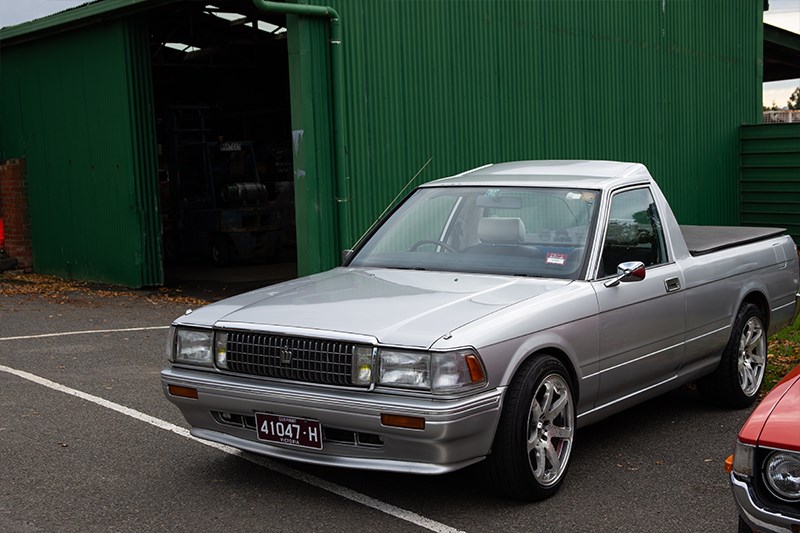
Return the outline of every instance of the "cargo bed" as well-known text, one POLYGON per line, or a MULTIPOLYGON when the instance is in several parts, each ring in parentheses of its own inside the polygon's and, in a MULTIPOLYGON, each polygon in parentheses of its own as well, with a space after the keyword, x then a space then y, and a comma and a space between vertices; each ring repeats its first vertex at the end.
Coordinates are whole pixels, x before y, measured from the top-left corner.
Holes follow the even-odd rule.
POLYGON ((782 235, 787 231, 783 228, 711 226, 680 225, 687 246, 692 256, 698 256, 782 235))

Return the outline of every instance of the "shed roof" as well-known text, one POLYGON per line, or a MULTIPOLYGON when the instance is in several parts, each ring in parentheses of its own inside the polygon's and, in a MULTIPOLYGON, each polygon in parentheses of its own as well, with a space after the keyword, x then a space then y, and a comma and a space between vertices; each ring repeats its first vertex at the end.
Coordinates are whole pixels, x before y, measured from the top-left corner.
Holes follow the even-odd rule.
MULTIPOLYGON (((38 39, 56 33, 101 23, 110 19, 122 17, 137 13, 156 10, 170 5, 176 17, 185 17, 187 13, 208 12, 218 16, 209 18, 209 22, 199 29, 210 35, 240 25, 243 19, 253 24, 255 20, 270 22, 265 26, 259 21, 257 29, 272 33, 280 33, 284 24, 280 15, 266 13, 257 9, 251 0, 214 0, 213 4, 191 0, 93 0, 51 15, 17 25, 0 29, 0 45, 7 46, 38 39), (241 19, 232 16, 235 14, 241 15, 241 19)), ((191 45, 200 47, 204 43, 184 41, 191 45)), ((201 32, 195 32, 195 39, 201 32)))
POLYGON ((87 25, 101 21, 107 17, 114 17, 145 10, 174 2, 178 0, 94 0, 51 15, 20 24, 0 29, 0 41, 5 45, 13 44, 18 42, 37 39, 51 33, 87 25))
POLYGON ((764 63, 763 82, 800 78, 800 35, 784 29, 764 23, 764 63))

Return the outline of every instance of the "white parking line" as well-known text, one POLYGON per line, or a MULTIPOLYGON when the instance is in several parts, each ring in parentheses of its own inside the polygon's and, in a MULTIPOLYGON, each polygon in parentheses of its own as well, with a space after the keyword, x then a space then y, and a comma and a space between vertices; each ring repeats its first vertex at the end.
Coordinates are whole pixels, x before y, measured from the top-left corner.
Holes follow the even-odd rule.
POLYGON ((0 341, 35 339, 42 338, 87 334, 95 334, 140 331, 169 329, 169 326, 153 326, 151 327, 121 328, 116 329, 94 330, 87 330, 66 332, 43 334, 23 336, 4 337, 0 337, 0 341))
POLYGON ((0 365, 0 371, 22 378, 51 389, 71 395, 160 428, 248 461, 355 502, 416 525, 438 533, 461 533, 459 530, 404 509, 400 508, 314 476, 283 465, 264 457, 244 453, 236 448, 195 438, 186 429, 127 407, 66 386, 27 372, 0 365))

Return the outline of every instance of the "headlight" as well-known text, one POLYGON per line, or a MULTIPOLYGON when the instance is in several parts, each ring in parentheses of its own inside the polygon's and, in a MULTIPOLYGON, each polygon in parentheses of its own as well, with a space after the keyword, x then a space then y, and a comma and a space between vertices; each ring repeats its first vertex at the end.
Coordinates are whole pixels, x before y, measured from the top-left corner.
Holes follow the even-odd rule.
POLYGON ((753 473, 753 462, 755 447, 750 445, 745 444, 737 440, 735 445, 733 467, 733 473, 738 476, 751 477, 753 473))
POLYGON ((173 362, 206 366, 213 366, 213 357, 212 346, 213 332, 209 330, 201 330, 185 329, 177 328, 175 338, 175 348, 173 362))
POLYGON ((436 353, 403 351, 383 349, 379 351, 380 364, 378 384, 389 386, 427 390, 434 392, 450 392, 483 385, 486 380, 484 368, 478 356, 473 351, 467 350, 456 352, 436 353))
POLYGON ((765 460, 764 477, 768 486, 775 496, 781 499, 791 502, 800 502, 800 454, 778 451, 770 454, 765 460))
POLYGON ((384 385, 420 389, 430 389, 430 354, 423 352, 407 352, 387 350, 380 350, 380 357, 379 384, 384 385))
POLYGON ((432 354, 433 391, 451 391, 484 384, 486 380, 482 363, 476 354, 471 351, 440 353, 432 354))

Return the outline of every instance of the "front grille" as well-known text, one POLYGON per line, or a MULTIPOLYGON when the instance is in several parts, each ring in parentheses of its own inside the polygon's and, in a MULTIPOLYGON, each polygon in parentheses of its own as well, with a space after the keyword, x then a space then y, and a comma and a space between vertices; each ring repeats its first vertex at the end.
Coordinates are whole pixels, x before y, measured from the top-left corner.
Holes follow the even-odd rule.
POLYGON ((229 332, 227 339, 227 368, 232 372, 312 383, 345 386, 352 386, 352 362, 356 345, 349 343, 255 333, 229 332))

